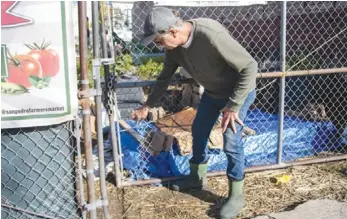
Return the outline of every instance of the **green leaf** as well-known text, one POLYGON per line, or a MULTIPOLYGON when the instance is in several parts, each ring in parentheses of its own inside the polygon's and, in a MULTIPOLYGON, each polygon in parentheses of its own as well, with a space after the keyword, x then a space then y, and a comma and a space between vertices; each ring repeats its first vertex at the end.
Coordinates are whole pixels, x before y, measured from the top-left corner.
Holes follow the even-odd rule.
POLYGON ((51 78, 50 76, 47 76, 43 78, 43 82, 44 81, 48 83, 50 82, 51 78))
POLYGON ((32 76, 32 74, 29 78, 29 80, 30 84, 34 86, 35 87, 36 87, 38 83, 41 79, 41 78, 37 76, 32 76))

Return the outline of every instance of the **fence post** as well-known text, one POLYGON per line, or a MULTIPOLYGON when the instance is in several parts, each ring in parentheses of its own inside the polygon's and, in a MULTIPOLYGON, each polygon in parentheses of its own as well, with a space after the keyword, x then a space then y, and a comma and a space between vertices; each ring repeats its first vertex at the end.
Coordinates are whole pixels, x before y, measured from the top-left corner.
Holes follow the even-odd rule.
MULTIPOLYGON (((90 116, 91 112, 88 97, 82 97, 81 106, 82 104, 83 124, 84 144, 85 150, 86 162, 87 184, 88 192, 88 200, 90 207, 90 215, 91 219, 96 219, 96 208, 95 197, 94 178, 94 174, 92 156, 92 144, 90 124, 90 116)), ((79 43, 80 55, 81 77, 81 91, 88 92, 89 88, 88 74, 87 69, 87 31, 87 21, 86 23, 87 15, 87 11, 86 2, 80 1, 78 3, 79 31, 79 43)))
MULTIPOLYGON (((97 136, 98 154, 100 182, 100 189, 101 191, 103 212, 106 219, 109 219, 110 217, 108 209, 108 203, 106 185, 106 175, 105 170, 104 151, 103 136, 102 123, 101 100, 102 91, 101 87, 100 70, 100 63, 96 64, 93 59, 93 70, 94 84, 96 91, 95 101, 96 105, 96 110, 97 136)), ((93 53, 94 59, 100 58, 99 47, 100 46, 99 39, 100 41, 99 32, 99 1, 92 1, 92 15, 93 37, 93 53)))
MULTIPOLYGON (((81 170, 82 170, 81 153, 81 149, 80 138, 81 140, 80 131, 80 122, 78 116, 76 116, 75 121, 74 133, 76 140, 77 153, 78 159, 77 157, 78 171, 78 177, 80 193, 81 205, 83 206, 85 203, 84 189, 83 178, 81 170)), ((86 211, 82 209, 81 211, 82 217, 82 219, 86 219, 86 211)))
MULTIPOLYGON (((285 90, 285 75, 283 75, 280 79, 280 83, 279 90, 280 88, 279 99, 279 116, 278 137, 278 143, 277 158, 277 162, 278 164, 282 163, 282 157, 283 141, 283 137, 284 115, 284 108, 285 100, 284 102, 285 90)), ((281 68, 281 72, 285 72, 286 70, 286 17, 286 1, 282 1, 281 4, 281 31, 280 46, 281 68)))
MULTIPOLYGON (((115 176, 115 183, 117 187, 121 187, 121 180, 122 172, 120 152, 121 150, 119 138, 117 141, 116 130, 116 126, 114 121, 115 111, 114 113, 115 108, 113 102, 116 101, 115 98, 116 94, 114 89, 109 86, 112 81, 109 81, 110 71, 110 67, 108 64, 103 66, 104 68, 104 72, 105 84, 107 92, 107 96, 108 106, 108 111, 110 128, 110 132, 112 145, 114 162, 115 176), (110 96, 110 90, 112 93, 110 96)), ((101 15, 102 24, 99 29, 99 27, 95 27, 96 30, 100 31, 101 41, 102 45, 101 46, 103 53, 104 59, 110 59, 115 60, 113 46, 111 46, 111 58, 108 57, 106 41, 105 36, 105 28, 103 27, 104 21, 104 15, 102 10, 101 15)), ((112 30, 110 34, 111 36, 111 42, 112 40, 112 30)), ((110 26, 112 27, 112 23, 110 26)), ((120 134, 118 137, 120 138, 120 134)), ((119 126, 118 129, 119 133, 119 126)))

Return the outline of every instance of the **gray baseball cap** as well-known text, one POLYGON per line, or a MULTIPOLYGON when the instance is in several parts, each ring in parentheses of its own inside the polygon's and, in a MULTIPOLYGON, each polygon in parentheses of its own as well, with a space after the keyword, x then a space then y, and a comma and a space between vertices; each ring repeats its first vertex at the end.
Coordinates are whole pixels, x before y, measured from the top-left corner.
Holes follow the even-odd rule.
POLYGON ((163 7, 155 7, 149 14, 146 19, 144 26, 144 33, 140 43, 145 46, 149 44, 154 40, 155 36, 159 33, 167 32, 179 19, 179 18, 175 16, 174 12, 171 9, 163 7))

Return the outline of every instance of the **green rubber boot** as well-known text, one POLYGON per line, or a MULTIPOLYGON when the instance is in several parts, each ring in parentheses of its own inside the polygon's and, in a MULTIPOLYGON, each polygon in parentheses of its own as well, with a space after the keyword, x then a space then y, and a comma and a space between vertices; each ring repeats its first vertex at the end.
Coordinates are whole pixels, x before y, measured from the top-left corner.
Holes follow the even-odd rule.
POLYGON ((185 178, 183 180, 176 183, 171 186, 171 189, 175 191, 179 191, 191 189, 195 189, 200 190, 206 187, 207 183, 206 172, 207 174, 207 162, 202 164, 195 164, 190 162, 190 174, 185 178))
POLYGON ((245 203, 243 191, 244 184, 244 180, 238 181, 233 181, 229 180, 229 193, 227 202, 223 205, 221 209, 220 214, 221 219, 231 219, 237 216, 243 207, 244 207, 245 203))

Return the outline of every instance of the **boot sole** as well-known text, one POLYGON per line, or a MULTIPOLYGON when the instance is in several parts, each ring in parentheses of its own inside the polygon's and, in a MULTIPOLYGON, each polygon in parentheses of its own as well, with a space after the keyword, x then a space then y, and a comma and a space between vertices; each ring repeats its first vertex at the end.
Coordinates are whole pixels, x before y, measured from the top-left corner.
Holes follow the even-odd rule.
MULTIPOLYGON (((240 214, 238 213, 236 215, 228 216, 229 217, 224 217, 220 216, 220 219, 233 219, 238 218, 236 217, 240 214)), ((239 208, 239 212, 245 207, 245 202, 243 201, 241 206, 239 208)))

